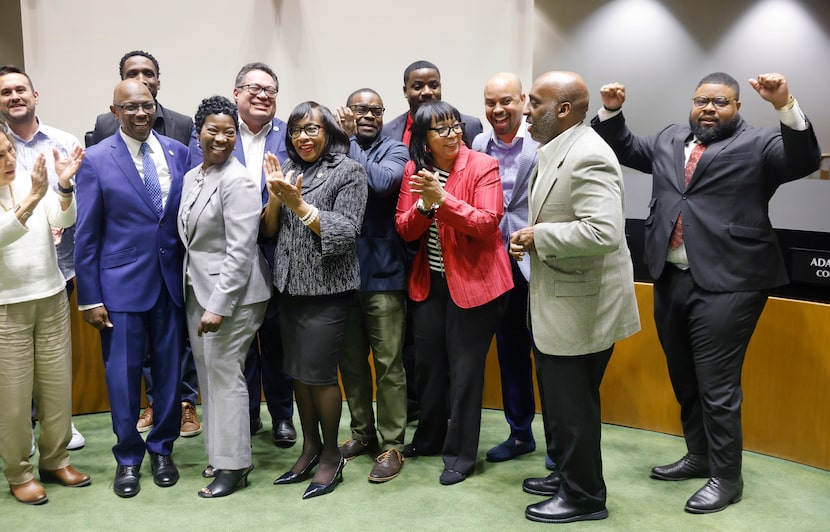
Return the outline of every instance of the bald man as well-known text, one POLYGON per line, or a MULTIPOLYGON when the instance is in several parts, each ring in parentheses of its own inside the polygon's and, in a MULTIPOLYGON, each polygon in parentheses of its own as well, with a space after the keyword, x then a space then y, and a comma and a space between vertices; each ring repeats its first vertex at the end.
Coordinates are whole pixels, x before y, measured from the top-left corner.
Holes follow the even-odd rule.
MULTIPOLYGON (((473 139, 472 149, 486 153, 497 159, 504 193, 504 216, 499 224, 506 248, 510 234, 528 225, 528 180, 536 164, 538 143, 527 135, 527 126, 523 119, 523 111, 526 99, 519 76, 512 73, 499 73, 489 79, 484 88, 485 117, 492 127, 491 131, 479 134, 473 139)), ((531 340, 526 321, 530 267, 528 261, 519 262, 511 258, 514 287, 508 294, 508 308, 496 333, 504 412, 510 431, 508 439, 486 452, 487 460, 491 462, 506 461, 535 450, 536 446, 531 426, 535 415, 535 400, 532 379, 531 340)))
POLYGON ((181 411, 179 398, 180 364, 184 335, 182 263, 183 249, 177 233, 176 217, 180 200, 183 174, 190 168, 187 148, 181 143, 152 131, 157 104, 147 87, 136 79, 126 79, 115 87, 111 110, 121 125, 114 134, 90 148, 76 178, 78 207, 75 258, 78 281, 78 304, 85 321, 100 331, 113 428, 118 440, 112 451, 118 463, 113 488, 119 497, 132 497, 139 492, 139 471, 145 452, 149 451, 154 481, 163 488, 175 484, 180 476, 171 457, 173 442, 179 434, 181 411), (139 410, 142 363, 146 353, 149 358, 154 385, 154 425, 144 441, 136 428, 139 410))
POLYGON ((623 175, 613 151, 592 129, 584 124, 589 102, 588 91, 580 75, 568 72, 548 72, 533 82, 526 111, 529 135, 540 144, 538 170, 529 182, 529 226, 511 234, 510 253, 518 261, 530 261, 530 321, 544 422, 553 443, 548 449, 558 468, 549 477, 525 479, 523 490, 549 498, 527 507, 525 517, 534 521, 557 523, 604 519, 608 516, 600 446, 601 420, 599 388, 615 342, 636 333, 640 327, 633 282, 633 269, 624 231, 623 175))

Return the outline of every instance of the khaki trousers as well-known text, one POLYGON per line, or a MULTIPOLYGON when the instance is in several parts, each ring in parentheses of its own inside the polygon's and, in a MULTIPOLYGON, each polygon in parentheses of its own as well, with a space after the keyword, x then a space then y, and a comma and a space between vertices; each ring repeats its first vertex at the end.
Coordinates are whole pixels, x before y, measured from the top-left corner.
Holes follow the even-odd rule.
POLYGON ((36 417, 42 423, 39 441, 39 469, 54 470, 67 466, 70 462, 66 446, 71 438, 71 348, 69 307, 65 291, 61 290, 55 295, 36 300, 0 306, 0 406, 0 454, 4 462, 4 474, 10 485, 22 484, 34 478, 29 456, 32 436, 31 406, 34 401, 36 417))

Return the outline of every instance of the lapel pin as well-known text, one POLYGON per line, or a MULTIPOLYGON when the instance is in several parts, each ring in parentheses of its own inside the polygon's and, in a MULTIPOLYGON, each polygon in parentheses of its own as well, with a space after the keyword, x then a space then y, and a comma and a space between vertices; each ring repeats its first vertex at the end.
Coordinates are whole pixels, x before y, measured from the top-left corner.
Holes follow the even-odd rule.
POLYGON ((174 154, 173 150, 168 150, 168 152, 170 156, 174 156, 174 154))

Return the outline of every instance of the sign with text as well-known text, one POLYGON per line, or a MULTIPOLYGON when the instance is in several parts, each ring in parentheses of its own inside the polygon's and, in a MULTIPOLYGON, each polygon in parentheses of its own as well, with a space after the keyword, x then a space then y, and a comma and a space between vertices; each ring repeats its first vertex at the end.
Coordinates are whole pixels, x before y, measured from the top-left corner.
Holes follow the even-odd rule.
POLYGON ((820 285, 826 285, 830 286, 830 252, 817 250, 792 248, 791 281, 795 282, 820 285))

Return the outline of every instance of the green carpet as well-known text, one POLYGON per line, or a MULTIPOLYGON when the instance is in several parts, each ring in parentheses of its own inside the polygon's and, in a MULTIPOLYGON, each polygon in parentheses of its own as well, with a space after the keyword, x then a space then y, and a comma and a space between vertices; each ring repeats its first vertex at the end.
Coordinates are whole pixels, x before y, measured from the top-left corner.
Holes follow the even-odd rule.
MULTIPOLYGON (((115 465, 110 449, 115 440, 111 430, 109 413, 74 417, 74 422, 86 437, 86 448, 71 453, 73 466, 92 476, 92 486, 75 489, 46 484, 50 502, 33 508, 16 502, 5 485, 0 493, 0 531, 47 530, 76 531, 96 530, 298 530, 305 531, 538 530, 547 525, 529 522, 524 517, 524 507, 543 499, 521 492, 521 481, 528 476, 545 476, 543 449, 513 461, 496 464, 484 462, 485 451, 505 438, 508 430, 501 411, 484 410, 479 454, 480 461, 475 475, 455 486, 441 486, 437 479, 443 467, 439 456, 408 459, 399 478, 376 486, 366 481, 373 462, 366 455, 349 462, 344 471, 344 482, 332 494, 304 501, 301 497, 306 485, 274 486, 271 481, 289 468, 299 454, 298 448, 278 449, 271 444, 267 410, 261 409, 266 428, 253 438, 255 470, 251 474, 252 485, 224 499, 202 500, 195 493, 208 482, 199 475, 206 463, 201 436, 177 441, 173 455, 183 477, 175 486, 162 489, 153 484, 148 461, 142 476, 141 492, 132 499, 120 499, 111 491, 115 465)), ((571 524, 572 529, 672 531, 722 530, 727 531, 830 530, 830 472, 751 453, 744 453, 744 500, 717 514, 693 515, 683 512, 685 502, 705 481, 663 482, 648 479, 650 466, 674 461, 686 451, 681 438, 616 426, 603 426, 604 473, 608 487, 608 520, 571 524)), ((340 440, 349 437, 347 408, 344 403, 340 440)), ((534 427, 537 438, 542 439, 541 418, 537 416, 534 427)), ((37 470, 37 454, 32 460, 37 470)))

